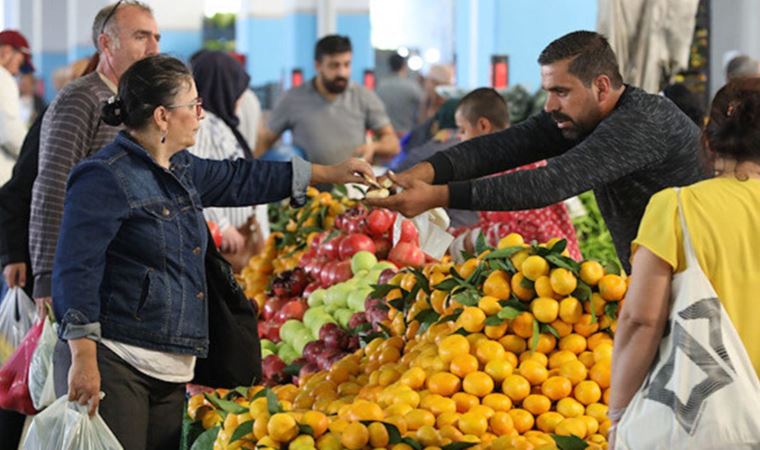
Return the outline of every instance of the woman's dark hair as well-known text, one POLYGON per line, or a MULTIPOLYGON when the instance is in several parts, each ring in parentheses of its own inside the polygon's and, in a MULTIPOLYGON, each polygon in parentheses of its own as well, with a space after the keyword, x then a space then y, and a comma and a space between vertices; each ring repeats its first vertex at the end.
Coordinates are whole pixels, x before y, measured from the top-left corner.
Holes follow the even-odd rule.
POLYGON ((717 92, 712 102, 709 119, 703 130, 703 139, 712 154, 730 158, 740 162, 745 161, 760 162, 760 78, 739 78, 728 83, 717 92))
POLYGON ((164 55, 156 55, 147 57, 135 63, 121 76, 118 89, 118 95, 108 100, 102 108, 102 118, 105 123, 114 126, 122 124, 131 129, 141 129, 149 123, 156 107, 170 105, 182 88, 189 86, 192 81, 192 76, 187 66, 176 58, 164 55))

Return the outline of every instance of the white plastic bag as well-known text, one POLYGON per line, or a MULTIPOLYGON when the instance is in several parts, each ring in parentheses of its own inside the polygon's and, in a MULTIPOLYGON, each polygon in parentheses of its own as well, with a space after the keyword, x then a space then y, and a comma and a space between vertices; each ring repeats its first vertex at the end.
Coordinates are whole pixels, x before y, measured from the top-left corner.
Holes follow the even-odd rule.
POLYGON ((62 396, 33 419, 24 443, 24 450, 122 450, 123 448, 99 414, 89 418, 86 407, 75 402, 68 401, 67 396, 62 396))
POLYGON ((53 354, 57 339, 57 325, 48 317, 45 321, 41 335, 32 357, 29 369, 28 385, 31 398, 35 409, 40 410, 53 403, 56 399, 54 388, 53 361, 53 354))
MULTIPOLYGON (((424 253, 435 259, 441 259, 454 239, 454 237, 446 231, 450 223, 450 219, 443 208, 434 208, 410 219, 414 224, 418 231, 420 248, 424 253)), ((401 225, 403 220, 408 220, 399 214, 393 226, 392 237, 392 242, 394 246, 398 243, 401 235, 401 225)))
POLYGON ((617 428, 616 450, 637 450, 760 449, 760 383, 744 347, 732 323, 709 281, 699 266, 678 199, 683 233, 683 244, 687 267, 684 271, 673 276, 668 331, 660 344, 658 356, 642 386, 631 401, 617 428))
POLYGON ((21 288, 15 287, 8 290, 0 305, 0 364, 1 366, 20 344, 33 324, 36 310, 34 303, 21 288))

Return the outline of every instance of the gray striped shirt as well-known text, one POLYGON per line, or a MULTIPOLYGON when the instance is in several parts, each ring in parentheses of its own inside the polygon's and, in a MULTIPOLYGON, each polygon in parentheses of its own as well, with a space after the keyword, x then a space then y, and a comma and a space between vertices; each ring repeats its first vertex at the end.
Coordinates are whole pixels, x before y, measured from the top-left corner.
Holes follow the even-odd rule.
POLYGON ((33 187, 29 235, 29 247, 33 271, 35 278, 34 297, 47 297, 51 295, 51 278, 54 256, 62 218, 67 179, 70 171, 76 163, 96 152, 114 139, 120 128, 107 125, 100 120, 102 103, 114 94, 96 71, 70 83, 56 97, 44 116, 41 132, 39 158, 39 172, 33 187))
POLYGON ((630 245, 635 235, 649 199, 655 193, 668 187, 689 185, 704 178, 705 173, 699 157, 699 128, 667 98, 646 93, 638 88, 627 86, 612 113, 600 122, 592 132, 580 141, 571 141, 564 138, 549 114, 542 112, 504 131, 474 139, 455 146, 428 159, 435 168, 435 184, 449 183, 449 206, 453 208, 481 210, 520 210, 544 207, 593 189, 601 211, 613 238, 619 258, 628 271, 629 266, 630 245), (516 172, 494 177, 477 179, 486 175, 497 173, 543 159, 548 159, 548 165, 539 169, 516 172))

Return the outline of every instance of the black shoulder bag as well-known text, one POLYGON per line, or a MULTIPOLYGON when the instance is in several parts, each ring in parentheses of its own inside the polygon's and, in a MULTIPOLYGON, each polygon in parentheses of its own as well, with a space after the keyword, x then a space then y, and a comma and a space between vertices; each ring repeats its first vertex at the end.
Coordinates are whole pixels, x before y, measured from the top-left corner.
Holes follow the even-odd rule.
POLYGON ((256 313, 251 303, 246 297, 234 277, 230 266, 215 247, 210 232, 205 260, 207 285, 209 341, 209 348, 207 358, 197 358, 193 383, 211 387, 234 388, 238 386, 250 386, 260 381, 262 376, 260 342, 258 334, 256 313))

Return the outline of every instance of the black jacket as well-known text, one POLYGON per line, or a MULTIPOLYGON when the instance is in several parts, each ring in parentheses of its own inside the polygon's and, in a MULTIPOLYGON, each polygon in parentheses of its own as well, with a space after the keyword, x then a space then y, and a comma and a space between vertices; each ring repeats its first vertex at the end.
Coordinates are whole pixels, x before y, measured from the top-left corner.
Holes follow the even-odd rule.
POLYGON ((29 242, 29 225, 32 196, 32 188, 38 172, 38 162, 41 125, 44 112, 37 117, 29 130, 22 145, 19 157, 14 167, 11 179, 0 188, 0 263, 3 267, 10 263, 27 262, 27 280, 25 291, 31 293, 33 288, 33 280, 28 246, 29 242))

